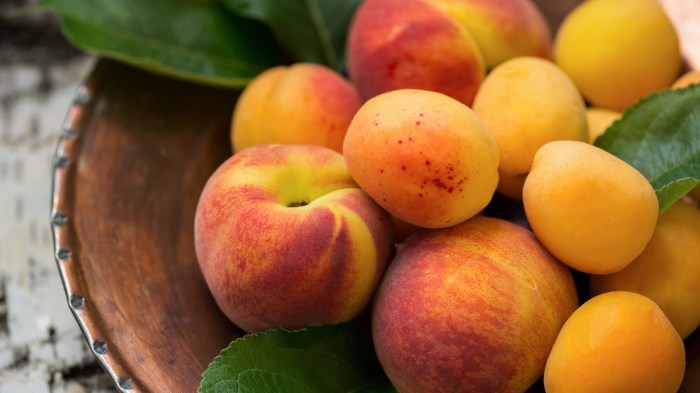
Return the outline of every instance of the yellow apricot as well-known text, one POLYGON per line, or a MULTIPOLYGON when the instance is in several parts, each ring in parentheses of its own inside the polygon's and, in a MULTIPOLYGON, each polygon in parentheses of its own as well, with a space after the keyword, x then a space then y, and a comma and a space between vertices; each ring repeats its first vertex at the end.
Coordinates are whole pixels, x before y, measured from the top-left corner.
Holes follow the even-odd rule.
POLYGON ((654 302, 642 295, 624 291, 616 291, 594 297, 578 308, 565 323, 555 342, 546 364, 544 374, 545 391, 549 393, 614 393, 623 392, 646 393, 672 393, 679 390, 685 371, 685 350, 682 340, 662 311, 654 302))
POLYGON ((554 141, 546 144, 538 150, 523 189, 523 201, 528 222, 538 238, 549 251, 565 264, 580 271, 595 274, 608 274, 621 270, 642 252, 652 235, 658 216, 658 200, 653 188, 645 177, 633 167, 615 156, 593 145, 576 141, 554 141))
POLYGON ((545 143, 556 140, 571 140, 588 141, 585 103, 578 91, 566 74, 550 61, 534 57, 518 57, 506 61, 498 66, 486 77, 475 98, 473 110, 486 126, 496 140, 500 155, 498 192, 516 200, 522 199, 522 188, 525 178, 531 167, 536 151, 545 143))
POLYGON ((670 86, 677 77, 681 66, 681 58, 678 37, 670 20, 656 0, 589 0, 582 3, 565 18, 555 38, 554 51, 555 62, 570 76, 584 96, 592 105, 622 111, 647 94, 670 86))
POLYGON ((609 291, 624 290, 639 293, 656 302, 675 327, 681 337, 686 339, 700 324, 700 210, 686 202, 679 200, 660 216, 652 238, 641 255, 621 271, 608 275, 595 275, 591 277, 591 294, 595 295, 609 291))
POLYGON ((616 120, 620 119, 622 115, 620 112, 603 108, 588 108, 586 111, 586 115, 588 123, 588 129, 589 143, 593 144, 597 138, 605 132, 609 126, 613 124, 616 120))
POLYGON ((692 70, 687 72, 677 79, 672 85, 672 89, 676 89, 686 87, 692 84, 696 83, 700 83, 700 70, 692 70))

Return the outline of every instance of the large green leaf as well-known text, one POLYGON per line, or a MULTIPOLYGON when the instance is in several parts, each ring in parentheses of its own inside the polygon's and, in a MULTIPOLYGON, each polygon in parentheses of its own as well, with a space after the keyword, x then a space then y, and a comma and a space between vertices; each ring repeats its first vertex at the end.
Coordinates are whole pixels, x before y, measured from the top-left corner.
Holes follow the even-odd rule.
POLYGON ((240 87, 262 71, 281 62, 279 49, 269 30, 261 23, 232 15, 213 0, 40 0, 36 6, 53 10, 60 16, 64 34, 74 45, 87 51, 126 62, 151 71, 198 82, 223 86, 240 87))
POLYGON ((648 96, 624 113, 622 118, 609 127, 604 134, 595 141, 596 145, 622 159, 636 168, 647 178, 655 190, 659 201, 660 212, 664 211, 677 200, 700 182, 700 84, 681 89, 665 91, 648 96))
POLYGON ((376 360, 370 340, 364 336, 358 328, 350 324, 315 326, 295 331, 289 331, 281 329, 268 331, 264 333, 247 335, 233 342, 217 356, 204 373, 198 391, 200 393, 303 393, 347 393, 351 392, 366 393, 392 393, 396 392, 376 360))
POLYGON ((219 0, 223 4, 239 15, 248 17, 262 21, 270 27, 281 46, 297 61, 313 62, 327 65, 332 68, 341 71, 344 65, 344 52, 347 31, 354 12, 361 0, 219 0))

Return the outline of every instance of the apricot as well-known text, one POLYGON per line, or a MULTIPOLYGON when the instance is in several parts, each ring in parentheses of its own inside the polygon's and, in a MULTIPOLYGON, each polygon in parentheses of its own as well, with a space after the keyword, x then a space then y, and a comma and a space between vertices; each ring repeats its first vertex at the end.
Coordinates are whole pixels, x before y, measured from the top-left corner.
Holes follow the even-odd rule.
POLYGON ((485 63, 480 48, 468 29, 446 13, 432 1, 422 0, 368 0, 361 3, 350 25, 346 50, 349 78, 356 85, 362 98, 366 100, 385 92, 400 89, 422 89, 443 93, 467 105, 471 105, 475 94, 485 75, 485 63))
POLYGON ((680 200, 675 203, 660 216, 653 235, 643 252, 625 268, 618 272, 607 275, 595 275, 591 277, 591 294, 595 295, 616 290, 624 290, 642 294, 657 303, 674 326, 682 338, 688 337, 700 324, 700 209, 688 203, 680 200))
POLYGON ((685 351, 682 340, 662 311, 654 302, 644 296, 632 292, 616 291, 594 297, 577 309, 565 323, 555 342, 546 364, 544 375, 545 390, 549 393, 611 393, 624 392, 647 393, 669 393, 678 391, 685 373, 685 351))
POLYGON ((523 191, 523 202, 527 218, 535 234, 548 250, 568 266, 583 272, 595 274, 608 274, 621 270, 642 252, 652 236, 658 217, 658 200, 654 190, 646 178, 632 166, 611 154, 586 142, 570 141, 554 141, 544 145, 536 153, 531 171, 526 180, 523 191))
POLYGON ((299 63, 288 67, 280 66, 272 68, 260 74, 246 87, 236 103, 233 114, 231 128, 231 142, 234 153, 258 144, 311 144, 323 146, 341 152, 345 132, 360 104, 359 96, 353 85, 339 74, 321 65, 299 63))
POLYGON ((690 70, 685 73, 674 82, 671 87, 674 89, 683 88, 695 83, 700 83, 700 70, 690 70))
POLYGON ((420 392, 523 392, 542 375, 547 357, 561 326, 578 305, 576 292, 570 271, 545 250, 529 230, 500 219, 479 216, 449 228, 422 231, 406 240, 399 248, 378 289, 372 315, 372 333, 379 360, 396 388, 403 393, 420 392))
POLYGON ((473 109, 496 140, 500 154, 498 191, 507 197, 518 200, 522 200, 522 187, 536 152, 545 143, 556 140, 573 140, 588 141, 588 136, 585 104, 579 92, 566 74, 550 61, 534 57, 518 57, 507 61, 496 67, 485 79, 475 98, 473 109), (543 90, 547 94, 540 94, 543 90))
POLYGON ((622 116, 621 112, 603 108, 587 108, 586 113, 588 127, 589 143, 594 144, 595 140, 606 131, 608 127, 612 125, 615 121, 620 119, 622 116))
POLYGON ((583 95, 593 106, 622 111, 646 95, 670 86, 677 77, 681 67, 681 57, 678 38, 673 25, 661 6, 654 0, 589 0, 582 3, 569 13, 558 30, 554 45, 554 60, 572 79, 583 95))
POLYGON ((499 153, 494 139, 471 109, 458 101, 440 93, 421 90, 402 89, 382 94, 364 103, 351 122, 344 141, 343 152, 352 177, 377 203, 399 219, 420 227, 436 228, 454 225, 475 215, 487 205, 493 196, 498 180, 499 153))

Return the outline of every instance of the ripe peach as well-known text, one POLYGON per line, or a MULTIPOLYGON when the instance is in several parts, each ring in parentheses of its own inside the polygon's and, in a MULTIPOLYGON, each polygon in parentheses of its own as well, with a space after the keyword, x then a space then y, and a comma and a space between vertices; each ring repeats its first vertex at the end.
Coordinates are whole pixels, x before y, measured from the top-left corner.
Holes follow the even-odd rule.
POLYGON ((258 76, 248 85, 239 98, 234 109, 231 127, 231 141, 234 152, 259 144, 312 144, 324 146, 340 152, 346 129, 360 105, 359 95, 353 85, 339 74, 321 65, 299 63, 288 67, 280 66, 269 69, 258 76))
POLYGON ((445 94, 467 105, 471 105, 474 96, 485 74, 485 64, 479 47, 469 31, 456 20, 447 14, 431 0, 367 0, 360 5, 351 24, 348 35, 347 56, 349 77, 359 90, 361 97, 365 100, 388 91, 408 88, 430 90, 445 94))
POLYGON ((343 151, 350 172, 359 185, 378 203, 396 217, 413 225, 431 228, 451 226, 470 218, 483 209, 491 199, 498 182, 497 170, 499 158, 496 142, 470 108, 445 95, 428 91, 403 89, 382 94, 367 101, 358 111, 347 131, 343 151))
POLYGON ((487 76, 478 92, 473 105, 473 110, 496 140, 500 154, 498 191, 509 198, 521 200, 523 183, 531 167, 536 151, 545 143, 556 140, 573 140, 588 141, 588 135, 585 104, 580 94, 568 76, 550 61, 534 57, 517 57, 500 64, 487 76), (546 90, 546 94, 539 93, 546 90))
POLYGON ((205 279, 219 307, 239 327, 251 333, 279 327, 293 329, 315 324, 338 323, 352 319, 363 309, 370 299, 393 249, 392 226, 389 215, 360 190, 350 176, 342 156, 331 150, 317 145, 258 145, 238 152, 222 164, 207 181, 197 207, 194 227, 196 254, 205 279))
POLYGON ((591 292, 593 296, 606 292, 624 290, 641 294, 656 302, 673 324, 681 337, 686 339, 700 324, 700 209, 680 199, 660 216, 652 237, 643 252, 623 270, 609 275, 595 275, 591 277, 591 292))
POLYGON ((678 392, 685 372, 685 351, 683 342, 660 308, 650 299, 632 292, 616 291, 594 297, 577 309, 566 322, 558 336, 547 361, 544 376, 545 389, 549 393, 611 393, 615 392, 660 393, 678 392))
POLYGON ((379 360, 396 388, 403 393, 420 392, 523 392, 542 375, 547 357, 561 326, 578 305, 576 292, 570 271, 543 248, 530 231, 504 220, 479 216, 449 228, 422 231, 406 240, 399 248, 378 290, 372 316, 372 333, 379 360))
POLYGON ((646 178, 632 166, 602 149, 584 142, 570 141, 556 141, 545 144, 536 153, 532 168, 525 182, 523 193, 524 208, 529 222, 537 237, 549 251, 565 264, 582 272, 596 274, 608 274, 621 270, 640 254, 652 236, 658 215, 658 200, 654 190, 646 178))
POLYGON ((540 9, 530 0, 500 0, 496 2, 492 0, 427 0, 444 11, 448 15, 456 20, 470 32, 476 41, 484 57, 487 69, 492 69, 502 62, 515 57, 526 56, 535 56, 549 59, 551 55, 552 38, 549 26, 540 9))

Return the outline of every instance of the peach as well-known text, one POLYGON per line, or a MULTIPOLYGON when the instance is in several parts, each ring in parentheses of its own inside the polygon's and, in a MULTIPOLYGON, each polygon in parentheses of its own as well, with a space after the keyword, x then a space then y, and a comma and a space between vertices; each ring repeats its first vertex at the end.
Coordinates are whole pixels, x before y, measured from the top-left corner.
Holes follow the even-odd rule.
POLYGON ((365 307, 371 297, 393 249, 392 224, 389 215, 358 187, 349 174, 343 157, 330 149, 315 145, 258 145, 239 152, 223 163, 210 177, 203 190, 197 206, 194 229, 196 253, 203 275, 219 307, 239 327, 251 333, 281 327, 292 329, 314 324, 339 323, 352 319, 365 307))
POLYGON ((542 375, 547 357, 561 326, 578 305, 577 295, 570 271, 543 248, 530 231, 507 221, 480 216, 449 228, 423 231, 411 237, 400 246, 378 289, 372 316, 372 333, 378 357, 391 381, 401 393, 421 392, 523 392, 542 375))
POLYGON ((536 151, 545 143, 556 140, 573 140, 588 141, 588 134, 585 104, 575 85, 565 73, 550 61, 534 57, 517 57, 500 64, 487 76, 476 96, 473 106, 474 111, 494 137, 497 143, 500 155, 498 192, 512 199, 521 200, 524 181, 531 167, 536 151))
POLYGON ((609 275, 595 275, 591 277, 590 288, 593 296, 606 292, 624 290, 642 294, 657 303, 674 326, 682 338, 688 337, 700 324, 700 209, 682 200, 675 203, 660 216, 652 237, 642 253, 623 270, 609 275))
POLYGON ((420 227, 435 228, 455 225, 475 215, 490 202, 498 182, 498 151, 495 141, 470 108, 445 95, 429 91, 404 89, 381 94, 363 104, 349 126, 342 150, 353 178, 375 201, 399 219, 420 227))
POLYGON ((299 63, 288 67, 280 66, 272 68, 258 75, 244 90, 237 102, 233 113, 231 127, 231 141, 234 153, 257 144, 312 144, 324 146, 340 152, 346 129, 360 105, 359 95, 353 85, 339 74, 321 65, 299 63))
POLYGON ((658 305, 644 296, 632 292, 616 291, 594 297, 577 309, 565 323, 558 336, 547 361, 544 376, 545 391, 549 393, 603 393, 624 392, 647 393, 665 393, 678 392, 685 372, 685 351, 683 342, 658 305))
POLYGON ((565 264, 582 272, 594 274, 609 274, 621 270, 640 255, 651 238, 657 221, 659 205, 654 189, 643 175, 633 167, 615 156, 593 145, 576 141, 554 141, 546 144, 538 150, 523 189, 523 201, 527 219, 537 237, 549 251, 565 264))
POLYGON ((470 32, 476 41, 484 57, 487 69, 492 69, 501 63, 511 58, 523 56, 534 56, 548 59, 551 55, 552 38, 550 28, 540 9, 530 0, 427 0, 443 10, 448 15, 453 18, 470 32))
POLYGON ((469 31, 454 18, 449 17, 435 2, 424 0, 367 0, 360 5, 350 26, 346 51, 349 77, 356 86, 361 96, 365 100, 388 91, 407 88, 429 90, 445 94, 469 106, 485 74, 485 63, 477 43, 469 31))

